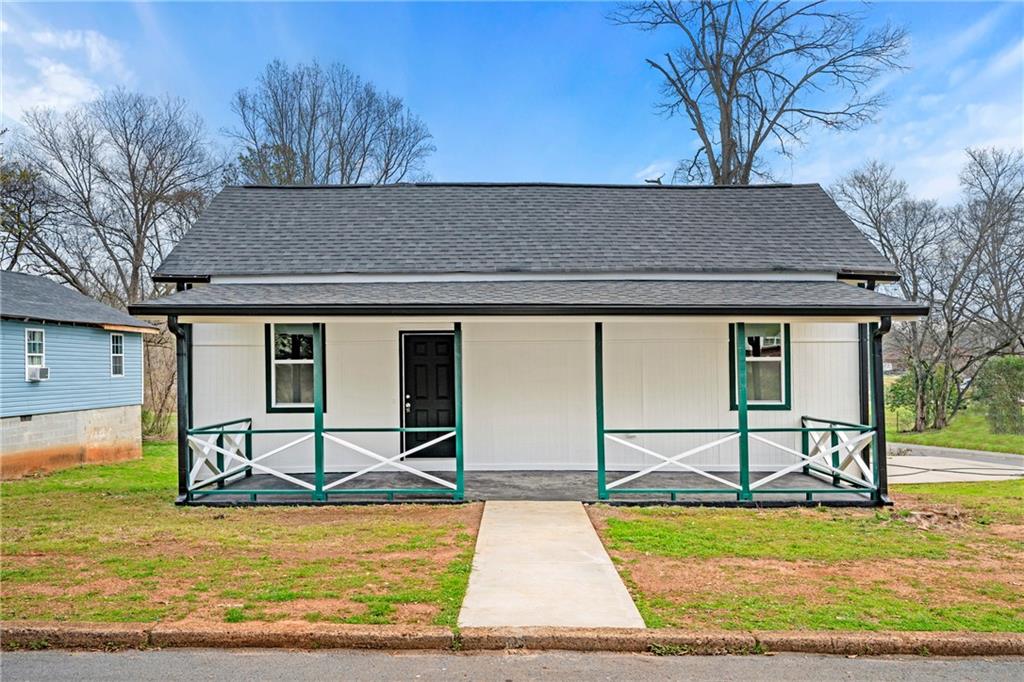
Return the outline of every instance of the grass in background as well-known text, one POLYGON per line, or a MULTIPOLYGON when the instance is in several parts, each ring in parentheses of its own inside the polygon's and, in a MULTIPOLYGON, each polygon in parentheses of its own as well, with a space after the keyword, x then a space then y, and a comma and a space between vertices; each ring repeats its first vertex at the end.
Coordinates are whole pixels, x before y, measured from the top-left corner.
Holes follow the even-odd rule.
POLYGON ((909 410, 901 409, 898 422, 896 411, 887 412, 887 442, 892 443, 900 443, 1001 452, 1024 455, 1024 434, 997 434, 992 432, 985 416, 979 409, 967 409, 957 414, 947 428, 940 430, 931 430, 920 433, 898 430, 896 426, 905 429, 913 426, 913 415, 909 410))
POLYGON ((141 461, 76 468, 37 478, 1 483, 2 503, 2 620, 141 621, 192 619, 227 621, 298 619, 362 623, 431 623, 453 626, 465 591, 480 512, 480 505, 438 506, 410 505, 392 506, 211 508, 175 506, 176 478, 174 444, 146 444, 141 461))

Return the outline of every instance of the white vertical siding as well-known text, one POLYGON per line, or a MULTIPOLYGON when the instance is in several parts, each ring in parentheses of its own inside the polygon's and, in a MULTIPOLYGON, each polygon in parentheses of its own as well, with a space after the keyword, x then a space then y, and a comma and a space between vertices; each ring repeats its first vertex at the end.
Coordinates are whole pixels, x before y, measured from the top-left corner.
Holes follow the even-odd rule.
MULTIPOLYGON (((546 321, 492 320, 463 322, 465 447, 467 469, 506 468, 594 468, 596 460, 593 337, 593 320, 560 317, 546 321)), ((605 322, 605 371, 606 427, 613 428, 735 427, 737 413, 729 410, 728 331, 727 322, 653 320, 646 322, 605 322)), ((351 321, 326 324, 327 426, 398 426, 400 417, 399 331, 451 329, 451 323, 351 321)), ((194 410, 197 425, 253 416, 256 428, 308 428, 312 423, 312 414, 267 414, 263 324, 194 324, 194 410)), ((858 419, 857 343, 855 323, 791 323, 792 410, 750 412, 750 426, 797 427, 803 414, 853 421, 858 419)), ((716 438, 704 435, 639 435, 633 441, 669 455, 716 438)), ((756 468, 772 468, 795 461, 791 456, 757 443, 751 443, 751 465, 756 468)), ((361 434, 345 436, 382 454, 398 454, 400 440, 396 434, 361 434)), ((613 443, 608 448, 609 468, 634 469, 653 460, 613 443)), ((693 457, 694 465, 736 468, 735 443, 693 457)), ((329 442, 326 451, 327 467, 342 470, 371 463, 329 442)), ((276 464, 287 470, 311 470, 311 446, 278 456, 276 464)), ((257 453, 298 436, 257 436, 257 453)), ((771 434, 769 438, 794 448, 800 444, 797 435, 771 434)), ((450 460, 427 464, 417 465, 450 469, 450 460)))

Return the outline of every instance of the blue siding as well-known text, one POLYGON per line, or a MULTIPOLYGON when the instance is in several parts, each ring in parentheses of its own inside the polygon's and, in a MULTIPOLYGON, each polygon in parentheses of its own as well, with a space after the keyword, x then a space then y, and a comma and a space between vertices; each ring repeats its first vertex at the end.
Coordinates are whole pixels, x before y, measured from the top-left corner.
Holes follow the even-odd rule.
POLYGON ((110 332, 99 328, 48 323, 30 323, 2 320, 0 324, 0 417, 142 404, 142 334, 124 332, 124 377, 110 377, 110 332), (50 380, 32 383, 25 381, 25 328, 40 328, 45 330, 45 363, 50 369, 50 380))

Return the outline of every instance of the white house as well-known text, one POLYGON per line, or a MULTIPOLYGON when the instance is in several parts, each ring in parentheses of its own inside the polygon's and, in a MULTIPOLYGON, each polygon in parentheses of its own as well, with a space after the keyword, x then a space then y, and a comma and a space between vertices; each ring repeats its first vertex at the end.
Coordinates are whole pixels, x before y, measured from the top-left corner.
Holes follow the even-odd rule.
POLYGON ((230 187, 221 192, 158 270, 158 279, 177 283, 177 293, 131 307, 133 315, 167 317, 179 340, 179 490, 181 502, 298 501, 415 498, 563 497, 573 499, 885 503, 886 487, 881 350, 892 320, 918 318, 927 308, 872 290, 899 276, 818 185, 723 187, 419 183, 384 186, 230 187))

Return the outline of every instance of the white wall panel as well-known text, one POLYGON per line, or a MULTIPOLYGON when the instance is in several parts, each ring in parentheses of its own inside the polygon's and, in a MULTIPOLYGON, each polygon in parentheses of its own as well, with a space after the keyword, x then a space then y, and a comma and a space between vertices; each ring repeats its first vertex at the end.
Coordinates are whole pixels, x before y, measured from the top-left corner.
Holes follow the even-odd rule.
MULTIPOLYGON (((490 320, 463 322, 465 447, 467 469, 594 469, 596 457, 594 399, 593 320, 571 318, 490 320)), ((683 321, 605 321, 605 372, 606 426, 610 428, 735 427, 737 414, 729 409, 727 322, 683 321)), ((400 416, 399 331, 451 329, 451 323, 353 320, 326 324, 327 426, 398 426, 400 416)), ((199 425, 252 415, 255 428, 306 428, 312 425, 312 414, 266 413, 263 324, 194 324, 194 418, 199 425)), ((798 427, 801 414, 854 421, 858 420, 856 324, 791 322, 792 411, 750 411, 750 426, 798 427)), ((712 435, 636 435, 634 442, 670 455, 716 438, 712 435)), ((699 467, 735 468, 738 456, 734 442, 688 459, 699 467)), ((634 469, 653 463, 651 458, 613 443, 607 448, 609 468, 634 469)), ((367 465, 372 461, 328 442, 325 455, 329 470, 345 470, 367 465)), ((351 434, 344 437, 383 454, 398 454, 400 440, 396 434, 351 434)), ((754 468, 773 468, 796 461, 791 456, 752 441, 751 462, 754 468)), ((307 444, 276 457, 275 464, 286 471, 312 470, 312 446, 307 444)), ((257 454, 296 439, 296 435, 255 436, 257 454)), ((450 469, 451 462, 419 460, 414 465, 430 469, 450 469)), ((767 436, 793 448, 800 444, 796 434, 767 436)))

